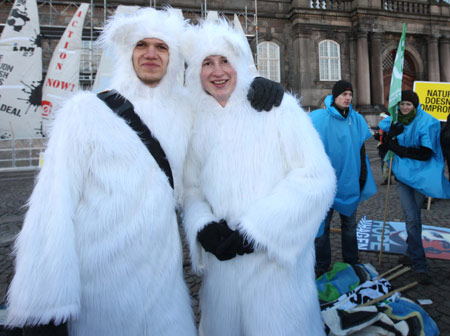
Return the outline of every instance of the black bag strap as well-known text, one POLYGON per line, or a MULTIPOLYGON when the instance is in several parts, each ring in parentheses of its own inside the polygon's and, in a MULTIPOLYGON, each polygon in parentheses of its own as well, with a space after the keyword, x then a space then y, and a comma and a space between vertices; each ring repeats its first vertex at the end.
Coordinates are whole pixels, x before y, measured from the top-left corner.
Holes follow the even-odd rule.
POLYGON ((173 190, 174 187, 174 182, 171 168, 167 157, 158 140, 154 137, 149 129, 142 121, 139 116, 135 113, 133 105, 128 100, 115 90, 109 90, 98 93, 97 97, 106 103, 110 109, 125 120, 130 127, 134 130, 145 145, 161 169, 166 175, 173 190))

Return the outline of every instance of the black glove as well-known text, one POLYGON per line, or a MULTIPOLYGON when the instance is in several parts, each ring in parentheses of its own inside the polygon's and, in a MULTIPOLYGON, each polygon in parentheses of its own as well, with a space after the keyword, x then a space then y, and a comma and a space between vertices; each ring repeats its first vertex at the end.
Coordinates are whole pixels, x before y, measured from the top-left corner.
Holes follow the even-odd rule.
POLYGON ((385 153, 381 155, 383 155, 383 158, 388 150, 388 148, 385 142, 384 137, 382 141, 378 146, 378 150, 382 153, 385 153))
POLYGON ((234 231, 229 228, 225 220, 221 220, 220 222, 211 222, 206 225, 197 235, 197 239, 206 251, 215 254, 218 246, 226 239, 233 234, 234 231))
POLYGON ((53 322, 52 320, 49 324, 33 326, 34 327, 24 327, 23 330, 23 336, 68 336, 67 323, 63 323, 56 326, 53 322))
POLYGON ((240 255, 253 253, 254 251, 253 245, 238 231, 234 231, 232 235, 228 237, 225 241, 217 247, 216 253, 216 257, 221 261, 228 260, 234 258, 238 254, 240 255))
POLYGON ((407 151, 407 147, 406 147, 399 145, 397 140, 395 139, 390 138, 386 144, 387 148, 387 149, 392 151, 397 155, 402 158, 404 157, 407 151))
POLYGON ((396 124, 391 125, 389 132, 388 131, 387 136, 391 139, 397 136, 403 132, 404 131, 404 127, 403 125, 399 123, 394 123, 396 124))
POLYGON ((284 93, 284 88, 278 83, 268 79, 261 77, 256 77, 251 84, 247 97, 250 102, 251 106, 260 112, 263 110, 267 111, 271 110, 273 106, 277 107, 280 106, 284 93))
POLYGON ((383 133, 382 138, 382 144, 386 150, 388 150, 389 142, 392 141, 394 140, 392 139, 394 138, 390 137, 389 133, 383 133))

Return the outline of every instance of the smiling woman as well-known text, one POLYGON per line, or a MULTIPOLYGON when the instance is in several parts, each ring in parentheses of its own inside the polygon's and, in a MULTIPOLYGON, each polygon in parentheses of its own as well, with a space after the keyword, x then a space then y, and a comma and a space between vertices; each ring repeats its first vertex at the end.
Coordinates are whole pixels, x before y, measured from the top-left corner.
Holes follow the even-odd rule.
POLYGON ((133 66, 138 78, 148 86, 151 87, 156 87, 159 83, 166 73, 170 55, 168 45, 162 40, 154 38, 146 38, 137 42, 132 54, 133 66))
POLYGON ((200 73, 202 87, 217 100, 223 108, 236 87, 237 74, 225 56, 212 55, 205 58, 202 64, 201 75, 200 73))

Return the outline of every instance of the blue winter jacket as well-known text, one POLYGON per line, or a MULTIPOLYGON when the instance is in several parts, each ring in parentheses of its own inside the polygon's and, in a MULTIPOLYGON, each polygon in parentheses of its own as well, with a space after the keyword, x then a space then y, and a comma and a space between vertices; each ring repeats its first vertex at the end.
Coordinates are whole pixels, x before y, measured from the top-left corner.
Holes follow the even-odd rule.
MULTIPOLYGON (((418 148, 421 146, 431 149, 433 153, 431 159, 424 161, 417 160, 405 157, 394 156, 392 169, 396 179, 409 186, 428 196, 436 198, 450 198, 450 183, 446 178, 444 174, 445 167, 440 142, 440 122, 435 118, 421 109, 419 104, 416 116, 412 122, 408 125, 404 125, 404 130, 397 138, 399 145, 406 147, 413 147, 418 148)), ((389 131, 391 123, 391 119, 389 116, 380 122, 379 127, 384 131, 389 131)))
POLYGON ((327 154, 335 171, 337 179, 337 191, 332 208, 342 214, 348 216, 355 212, 360 202, 367 199, 376 193, 377 188, 371 170, 369 161, 366 154, 367 178, 361 193, 360 188, 359 180, 361 169, 361 162, 360 151, 362 146, 365 141, 372 136, 367 123, 363 117, 353 109, 352 105, 350 105, 348 117, 344 118, 335 107, 331 106, 333 99, 332 95, 328 95, 325 100, 326 109, 313 110, 310 115, 314 125, 322 140, 327 154))

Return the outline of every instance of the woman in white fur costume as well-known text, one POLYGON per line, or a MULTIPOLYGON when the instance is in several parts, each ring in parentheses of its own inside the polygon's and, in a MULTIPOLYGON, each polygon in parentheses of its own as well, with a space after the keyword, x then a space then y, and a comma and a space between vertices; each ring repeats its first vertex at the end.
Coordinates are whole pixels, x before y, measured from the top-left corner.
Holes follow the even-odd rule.
POLYGON ((183 70, 183 61, 178 49, 178 39, 184 28, 184 22, 174 10, 160 11, 144 9, 131 16, 116 16, 106 27, 102 38, 106 45, 113 47, 118 57, 112 87, 132 102, 135 111, 158 139, 168 158, 174 176, 175 193, 167 178, 138 136, 127 124, 91 92, 78 93, 66 103, 57 115, 44 158, 44 164, 29 203, 29 210, 15 247, 17 252, 16 273, 8 292, 8 323, 12 326, 29 326, 67 323, 69 335, 89 336, 195 335, 196 331, 188 291, 183 279, 182 268, 182 252, 175 210, 191 123, 191 118, 176 79, 178 73, 183 70), (155 87, 151 87, 138 78, 132 58, 140 40, 150 38, 159 39, 167 44, 170 57, 165 75, 155 87))
POLYGON ((245 37, 221 20, 215 23, 207 22, 193 28, 185 35, 183 49, 188 62, 187 83, 197 104, 192 139, 185 166, 184 223, 190 247, 194 270, 203 276, 200 298, 201 313, 200 334, 208 336, 297 335, 324 335, 314 278, 314 241, 318 228, 334 198, 335 176, 320 139, 309 118, 292 95, 285 94, 281 105, 268 113, 257 113, 247 101, 246 96, 250 84, 253 79, 248 67, 249 51, 245 37))

